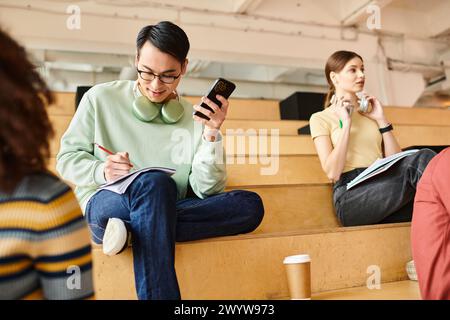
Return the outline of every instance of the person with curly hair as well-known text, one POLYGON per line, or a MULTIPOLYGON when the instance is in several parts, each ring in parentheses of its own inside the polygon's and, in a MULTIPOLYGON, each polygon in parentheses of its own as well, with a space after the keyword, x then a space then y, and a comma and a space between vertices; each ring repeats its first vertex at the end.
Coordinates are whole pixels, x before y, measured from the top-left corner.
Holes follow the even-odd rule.
POLYGON ((26 50, 0 28, 0 229, 0 299, 70 299, 93 298, 92 267, 91 251, 89 231, 76 198, 69 186, 47 171, 46 162, 50 155, 49 140, 53 135, 53 130, 46 111, 46 106, 54 102, 51 92, 27 57, 26 50))

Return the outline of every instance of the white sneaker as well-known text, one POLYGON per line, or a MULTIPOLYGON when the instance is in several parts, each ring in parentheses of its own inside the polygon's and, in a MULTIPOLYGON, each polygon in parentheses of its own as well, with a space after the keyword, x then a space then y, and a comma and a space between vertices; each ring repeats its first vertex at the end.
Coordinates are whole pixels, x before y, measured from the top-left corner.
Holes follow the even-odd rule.
POLYGON ((414 260, 410 260, 406 265, 406 269, 409 279, 414 281, 418 281, 416 270, 414 262, 414 260))
POLYGON ((128 246, 129 234, 124 223, 121 219, 115 218, 109 218, 105 231, 103 239, 103 252, 105 255, 112 256, 117 254, 121 252, 128 246))

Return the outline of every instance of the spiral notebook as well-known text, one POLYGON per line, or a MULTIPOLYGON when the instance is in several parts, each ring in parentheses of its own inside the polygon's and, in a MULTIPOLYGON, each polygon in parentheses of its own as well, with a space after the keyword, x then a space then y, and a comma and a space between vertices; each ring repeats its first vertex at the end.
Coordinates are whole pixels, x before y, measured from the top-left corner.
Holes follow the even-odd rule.
POLYGON ((142 173, 150 171, 156 171, 163 172, 171 176, 177 171, 174 169, 162 167, 148 167, 138 170, 134 171, 113 181, 104 184, 99 187, 99 190, 108 190, 116 193, 121 194, 125 193, 130 184, 142 173))
POLYGON ((355 178, 347 184, 347 190, 348 190, 362 182, 387 170, 397 162, 405 157, 406 157, 419 151, 418 149, 411 149, 413 150, 404 151, 390 156, 382 159, 378 159, 369 167, 362 172, 355 178))

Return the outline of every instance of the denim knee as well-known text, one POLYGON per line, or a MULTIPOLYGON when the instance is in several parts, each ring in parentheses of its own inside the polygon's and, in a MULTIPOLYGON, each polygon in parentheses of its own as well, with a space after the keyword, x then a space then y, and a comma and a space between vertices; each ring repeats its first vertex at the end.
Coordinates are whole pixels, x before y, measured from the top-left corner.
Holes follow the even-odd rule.
POLYGON ((436 154, 433 150, 429 149, 422 149, 415 154, 417 163, 417 169, 420 171, 421 175, 426 168, 428 164, 436 154))
POLYGON ((154 187, 164 192, 170 192, 174 190, 176 191, 176 184, 174 180, 168 175, 162 172, 146 172, 139 175, 132 184, 135 189, 139 189, 141 191, 149 191, 154 189, 154 187))
POLYGON ((240 204, 240 210, 239 214, 247 217, 248 223, 248 229, 244 232, 250 232, 256 229, 261 223, 263 219, 264 215, 264 207, 263 202, 261 198, 257 193, 249 191, 243 190, 234 190, 230 192, 232 194, 235 201, 240 204))

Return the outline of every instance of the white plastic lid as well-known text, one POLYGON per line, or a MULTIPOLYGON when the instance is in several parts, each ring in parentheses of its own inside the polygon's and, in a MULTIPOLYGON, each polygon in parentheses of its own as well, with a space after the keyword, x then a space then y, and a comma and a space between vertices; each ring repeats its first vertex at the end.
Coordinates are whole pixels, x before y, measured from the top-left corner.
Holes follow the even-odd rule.
POLYGON ((307 254, 303 254, 299 255, 295 255, 286 257, 285 258, 283 262, 285 264, 290 264, 301 263, 310 262, 311 260, 309 255, 307 254))

